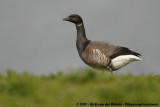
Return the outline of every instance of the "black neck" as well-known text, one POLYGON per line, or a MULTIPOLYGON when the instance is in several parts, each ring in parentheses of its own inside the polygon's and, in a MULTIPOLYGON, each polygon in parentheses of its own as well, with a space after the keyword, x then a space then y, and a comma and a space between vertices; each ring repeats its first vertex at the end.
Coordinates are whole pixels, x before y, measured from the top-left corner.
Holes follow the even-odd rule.
POLYGON ((79 23, 81 24, 76 24, 77 32, 77 37, 76 44, 80 57, 82 53, 84 51, 86 47, 89 42, 90 41, 86 38, 85 29, 83 23, 79 23))

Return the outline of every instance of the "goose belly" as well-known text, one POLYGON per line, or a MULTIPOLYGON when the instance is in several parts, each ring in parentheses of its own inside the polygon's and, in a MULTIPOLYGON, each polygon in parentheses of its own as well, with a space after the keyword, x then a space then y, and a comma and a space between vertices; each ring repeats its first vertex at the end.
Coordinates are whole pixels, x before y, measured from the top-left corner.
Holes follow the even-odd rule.
POLYGON ((83 62, 92 67, 96 69, 107 69, 107 66, 110 60, 108 60, 110 59, 106 57, 100 50, 96 49, 93 49, 89 52, 84 52, 81 57, 81 58, 83 61, 83 62))

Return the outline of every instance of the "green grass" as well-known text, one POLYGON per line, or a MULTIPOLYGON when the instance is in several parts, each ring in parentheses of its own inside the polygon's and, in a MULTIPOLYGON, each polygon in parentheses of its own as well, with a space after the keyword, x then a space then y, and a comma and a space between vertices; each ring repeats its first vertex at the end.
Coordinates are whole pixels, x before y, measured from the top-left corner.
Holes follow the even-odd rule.
MULTIPOLYGON (((102 103, 100 104, 111 103, 123 103, 121 104, 129 103, 140 104, 151 103, 155 103, 160 105, 160 76, 142 75, 136 76, 128 74, 117 74, 111 75, 110 73, 93 71, 89 69, 76 69, 72 70, 67 74, 60 72, 56 74, 51 74, 48 76, 36 76, 25 72, 20 74, 10 70, 7 71, 6 74, 0 74, 0 107, 79 107, 97 107, 95 106, 89 104, 102 103), (85 103, 87 103, 90 105, 85 106, 85 103)), ((104 107, 103 105, 98 107, 104 107)), ((124 104, 120 107, 125 106, 124 104)))

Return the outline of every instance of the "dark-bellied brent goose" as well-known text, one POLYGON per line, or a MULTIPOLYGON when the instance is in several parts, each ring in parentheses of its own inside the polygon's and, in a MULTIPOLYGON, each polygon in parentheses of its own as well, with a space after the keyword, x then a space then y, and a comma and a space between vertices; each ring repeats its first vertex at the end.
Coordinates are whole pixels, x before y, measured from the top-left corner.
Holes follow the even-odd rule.
POLYGON ((143 60, 139 57, 141 56, 139 53, 132 51, 129 49, 125 47, 117 46, 114 45, 104 41, 92 41, 87 39, 85 32, 85 30, 82 18, 78 15, 77 14, 73 14, 67 17, 62 20, 67 21, 74 23, 76 25, 77 33, 77 37, 76 44, 78 52, 80 57, 83 61, 85 63, 91 67, 96 68, 94 69, 106 70, 111 72, 119 69, 125 66, 131 62, 136 61, 138 61, 143 60))

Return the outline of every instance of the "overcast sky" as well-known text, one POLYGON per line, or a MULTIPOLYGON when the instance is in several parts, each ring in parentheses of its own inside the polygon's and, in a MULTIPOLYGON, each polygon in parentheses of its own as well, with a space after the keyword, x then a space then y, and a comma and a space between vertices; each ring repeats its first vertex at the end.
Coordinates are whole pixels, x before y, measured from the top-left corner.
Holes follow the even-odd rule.
POLYGON ((123 68, 117 71, 121 73, 126 72, 136 74, 160 73, 160 0, 0 0, 0 71, 3 72, 9 68, 17 71, 18 72, 22 72, 25 70, 32 73, 37 74, 48 74, 56 71, 61 68, 65 73, 67 68, 85 67, 89 67, 83 63, 79 57, 76 47, 76 30, 75 26, 71 23, 65 22, 61 20, 71 14, 75 13, 81 15, 84 21, 86 32, 87 37, 91 40, 99 40, 107 41, 113 44, 121 46, 125 46, 129 48, 134 51, 139 52, 142 56, 143 61, 134 62, 123 68))

